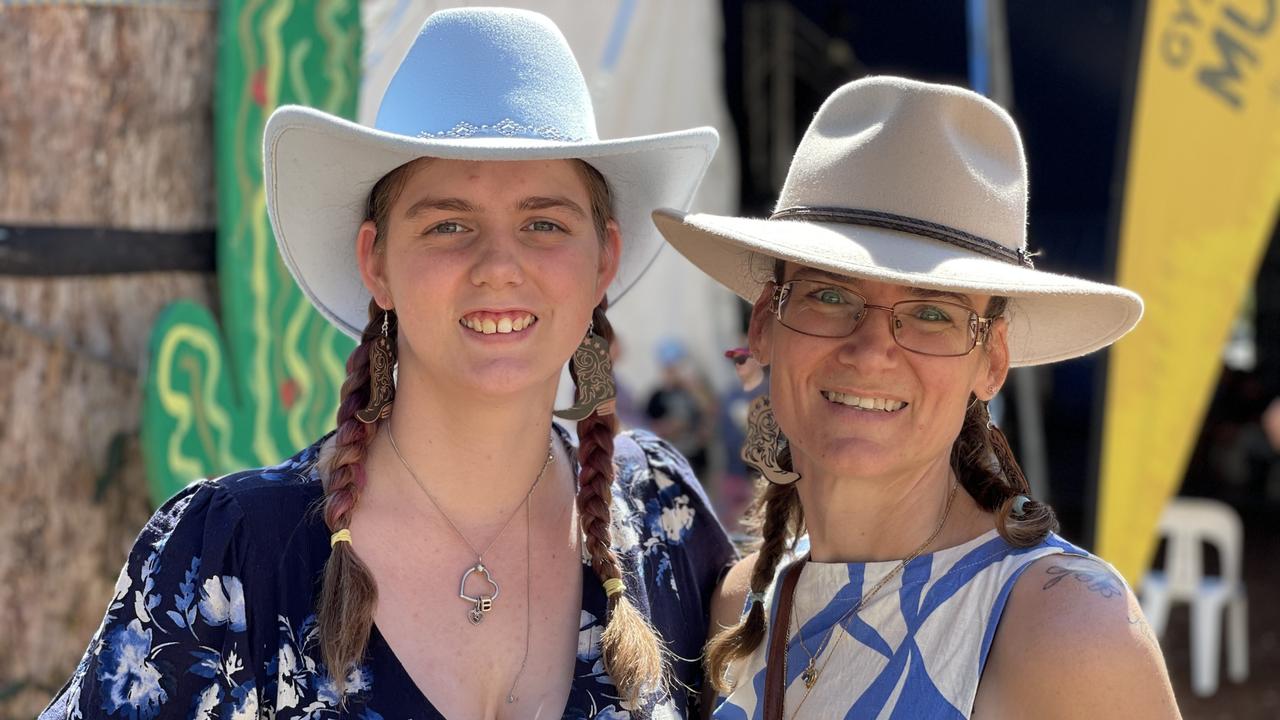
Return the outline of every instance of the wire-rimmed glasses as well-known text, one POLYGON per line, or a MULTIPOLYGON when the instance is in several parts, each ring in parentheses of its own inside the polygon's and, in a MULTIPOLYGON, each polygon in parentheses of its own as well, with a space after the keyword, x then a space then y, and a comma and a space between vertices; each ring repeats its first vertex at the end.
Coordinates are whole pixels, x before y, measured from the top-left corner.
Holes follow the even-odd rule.
POLYGON ((869 304, 865 297, 850 289, 830 282, 814 280, 793 280, 775 287, 771 308, 784 326, 799 333, 819 337, 837 338, 846 337, 854 333, 872 308, 889 312, 891 332, 896 344, 909 351, 929 356, 950 357, 967 355, 988 336, 992 318, 983 317, 965 305, 934 299, 904 300, 887 307, 869 304))

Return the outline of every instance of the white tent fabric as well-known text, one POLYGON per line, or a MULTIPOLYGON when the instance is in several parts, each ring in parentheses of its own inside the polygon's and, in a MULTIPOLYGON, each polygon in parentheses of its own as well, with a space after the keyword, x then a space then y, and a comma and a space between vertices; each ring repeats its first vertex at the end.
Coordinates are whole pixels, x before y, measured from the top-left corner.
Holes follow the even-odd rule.
MULTIPOLYGON (((592 92, 600 137, 609 138, 654 133, 710 124, 720 132, 720 148, 692 208, 697 211, 731 215, 737 211, 738 174, 735 136, 724 98, 722 78, 723 21, 719 3, 708 0, 510 0, 501 4, 539 11, 557 23, 573 48, 592 92)), ((648 272, 609 313, 624 352, 616 367, 620 381, 640 399, 659 381, 657 347, 664 338, 677 338, 686 345, 696 365, 721 389, 737 379, 721 352, 737 344, 737 299, 669 248, 664 248, 648 272)), ((364 31, 364 69, 359 108, 359 121, 371 125, 385 87, 425 18, 437 9, 485 3, 391 0, 366 0, 362 8, 364 31)), ((562 405, 571 397, 571 384, 561 384, 562 405)))

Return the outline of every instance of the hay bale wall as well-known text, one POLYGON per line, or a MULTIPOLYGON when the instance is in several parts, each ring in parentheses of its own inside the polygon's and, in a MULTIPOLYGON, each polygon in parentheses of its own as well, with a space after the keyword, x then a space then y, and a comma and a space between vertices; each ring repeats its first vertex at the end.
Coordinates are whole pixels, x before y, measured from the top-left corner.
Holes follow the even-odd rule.
MULTIPOLYGON (((0 468, 0 718, 30 718, 39 712, 70 674, 102 617, 127 549, 150 511, 137 434, 148 337, 157 312, 175 298, 190 297, 208 304, 214 289, 213 275, 183 271, 59 277, 0 275, 0 468)), ((216 21, 214 7, 99 7, 53 6, 0 9, 0 158, 0 225, 75 226, 180 232, 214 227, 212 108, 216 21)))

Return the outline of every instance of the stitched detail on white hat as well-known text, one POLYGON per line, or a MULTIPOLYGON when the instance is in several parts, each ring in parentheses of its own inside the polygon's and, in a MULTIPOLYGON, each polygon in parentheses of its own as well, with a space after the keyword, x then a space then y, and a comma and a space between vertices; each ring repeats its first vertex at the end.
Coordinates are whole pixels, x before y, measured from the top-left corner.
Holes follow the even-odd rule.
POLYGON ((424 130, 418 133, 418 137, 425 138, 449 137, 454 138, 467 138, 479 135, 498 135, 508 137, 520 136, 535 137, 564 142, 580 142, 582 137, 569 135, 552 126, 533 126, 523 124, 510 118, 505 118, 496 123, 479 125, 464 121, 459 122, 447 130, 433 132, 424 130))
POLYGON ((1034 267, 1030 254, 1023 248, 1012 249, 1000 243, 948 226, 916 218, 871 210, 836 207, 794 206, 775 211, 769 220, 798 219, 820 222, 831 222, 862 225, 910 233, 936 239, 995 259, 1030 268, 1034 267))

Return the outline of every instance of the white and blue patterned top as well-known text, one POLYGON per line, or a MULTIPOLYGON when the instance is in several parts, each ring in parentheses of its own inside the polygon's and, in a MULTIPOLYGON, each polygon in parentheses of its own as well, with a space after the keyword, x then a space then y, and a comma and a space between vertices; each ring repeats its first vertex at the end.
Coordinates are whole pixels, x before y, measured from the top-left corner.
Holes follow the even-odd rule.
MULTIPOLYGON (((801 718, 969 718, 993 637, 1012 587, 1023 571, 1037 559, 1053 554, 1089 555, 1054 534, 1029 549, 1013 547, 992 530, 964 544, 915 558, 877 593, 859 613, 837 623, 872 587, 900 564, 896 561, 858 563, 806 563, 796 586, 793 610, 802 630, 792 633, 787 649, 786 688, 788 718, 799 705, 801 718), (810 658, 801 641, 814 656, 821 675, 801 707, 805 689, 801 676, 810 658)), ((731 665, 727 674, 735 689, 717 705, 713 717, 725 720, 762 718, 767 640, 750 656, 731 665)), ((795 620, 776 617, 778 582, 774 583, 768 598, 769 625, 795 620)))

